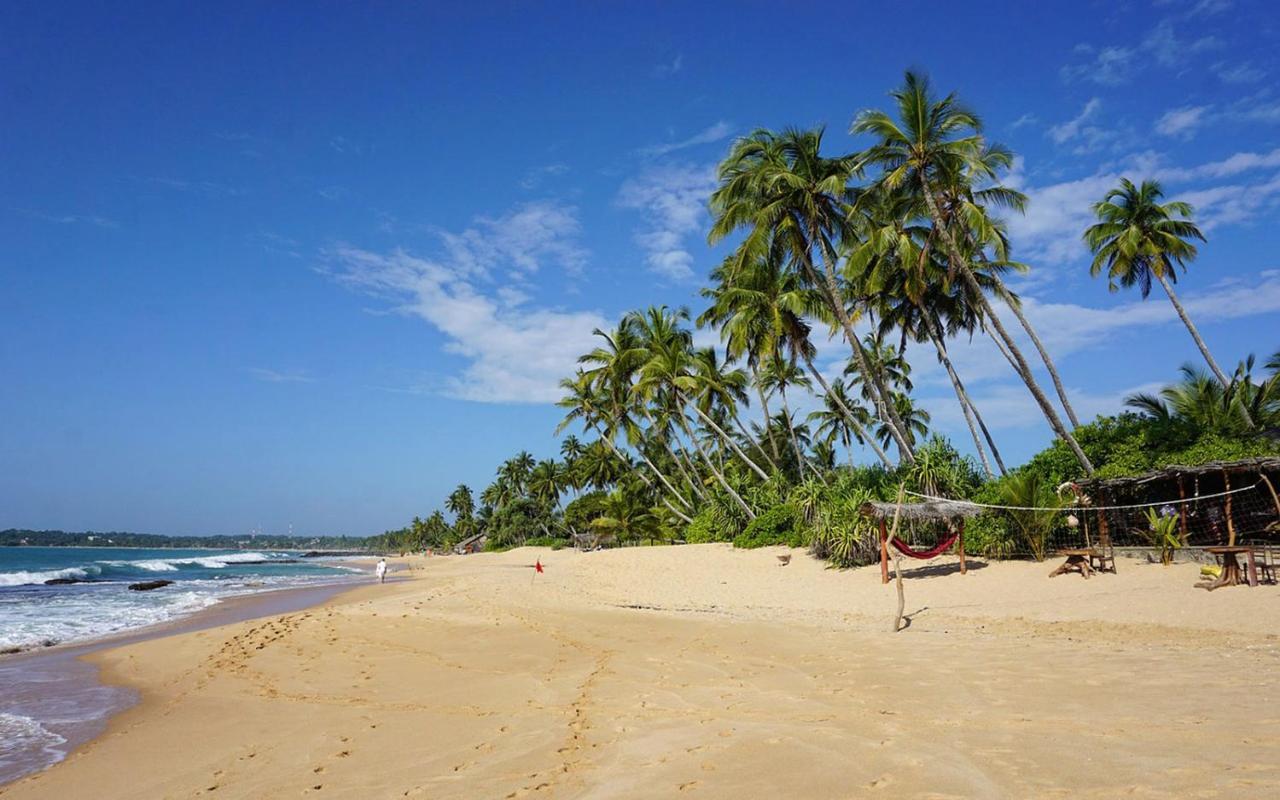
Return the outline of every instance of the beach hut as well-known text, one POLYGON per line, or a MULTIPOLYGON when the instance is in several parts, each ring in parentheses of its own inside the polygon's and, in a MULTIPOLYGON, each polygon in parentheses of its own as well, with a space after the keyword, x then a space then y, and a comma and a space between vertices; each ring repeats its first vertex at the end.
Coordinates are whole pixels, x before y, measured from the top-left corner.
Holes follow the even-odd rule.
POLYGON ((481 551, 487 540, 487 535, 483 533, 479 533, 462 540, 457 543, 453 549, 453 553, 459 555, 463 555, 481 551))
POLYGON ((981 508, 970 503, 946 500, 930 500, 922 502, 898 504, 891 502, 867 502, 860 509, 862 516, 877 520, 880 540, 880 559, 882 582, 889 582, 889 547, 893 546, 905 556, 922 560, 927 560, 936 557, 954 546, 959 562, 961 575, 967 572, 964 549, 964 519, 975 517, 981 512, 981 508), (890 538, 887 523, 897 513, 900 521, 914 528, 945 526, 947 532, 932 547, 925 550, 918 550, 901 541, 898 537, 890 538))
POLYGON ((1089 497, 1092 505, 1109 509, 1099 514, 1098 525, 1118 545, 1144 545, 1139 532, 1148 526, 1145 516, 1148 508, 1157 508, 1159 513, 1178 515, 1179 535, 1183 545, 1192 547, 1231 546, 1245 542, 1280 543, 1280 457, 1272 456, 1229 461, 1218 461, 1192 466, 1172 465, 1136 476, 1078 481, 1075 485, 1078 491, 1089 497))

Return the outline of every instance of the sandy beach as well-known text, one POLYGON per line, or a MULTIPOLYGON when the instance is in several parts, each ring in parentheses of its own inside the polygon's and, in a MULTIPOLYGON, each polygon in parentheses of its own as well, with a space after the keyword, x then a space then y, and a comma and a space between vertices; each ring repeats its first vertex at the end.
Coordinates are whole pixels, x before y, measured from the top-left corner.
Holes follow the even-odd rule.
POLYGON ((107 682, 136 688, 142 702, 112 720, 105 733, 51 769, 0 789, 3 798, 244 797, 599 798, 684 797, 1274 797, 1280 788, 1280 591, 1276 586, 1198 591, 1196 565, 1161 566, 1122 559, 1116 576, 1046 578, 1052 565, 1021 562, 973 563, 964 577, 943 559, 906 572, 907 630, 888 633, 895 600, 874 567, 838 572, 796 550, 789 566, 779 567, 776 548, 741 552, 723 544, 584 552, 536 550, 403 561, 396 581, 354 589, 315 608, 132 644, 93 654, 107 682))

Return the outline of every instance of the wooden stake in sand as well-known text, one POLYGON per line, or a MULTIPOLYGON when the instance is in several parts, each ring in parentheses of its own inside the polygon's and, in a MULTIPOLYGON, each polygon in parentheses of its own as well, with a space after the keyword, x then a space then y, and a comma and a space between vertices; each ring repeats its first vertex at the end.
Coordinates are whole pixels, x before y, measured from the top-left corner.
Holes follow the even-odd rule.
MULTIPOLYGON (((904 591, 900 565, 900 555, 896 547, 892 550, 897 596, 897 608, 892 629, 895 633, 901 630, 901 622, 903 617, 905 604, 904 591)), ((899 526, 900 516, 904 495, 905 484, 900 484, 896 502, 892 527, 892 531, 889 536, 889 542, 896 538, 899 526)))

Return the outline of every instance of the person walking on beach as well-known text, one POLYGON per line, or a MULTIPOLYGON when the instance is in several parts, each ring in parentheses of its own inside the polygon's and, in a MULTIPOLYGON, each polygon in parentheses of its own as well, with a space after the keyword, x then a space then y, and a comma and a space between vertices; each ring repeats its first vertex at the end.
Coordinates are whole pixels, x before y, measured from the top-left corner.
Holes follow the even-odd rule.
POLYGON ((387 570, 387 563, 385 558, 381 558, 375 568, 375 573, 379 583, 384 583, 387 570))

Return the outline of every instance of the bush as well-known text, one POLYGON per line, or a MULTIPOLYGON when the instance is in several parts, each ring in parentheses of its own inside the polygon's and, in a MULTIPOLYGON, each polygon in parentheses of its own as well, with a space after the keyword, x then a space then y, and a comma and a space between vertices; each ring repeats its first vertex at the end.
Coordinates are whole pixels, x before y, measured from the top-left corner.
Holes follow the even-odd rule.
POLYGON ((567 542, 563 539, 547 536, 540 536, 536 537, 531 537, 525 540, 524 546, 535 547, 547 547, 553 550, 559 550, 566 546, 567 542))
POLYGON ((732 540, 735 547, 749 549, 767 546, 782 545, 792 547, 805 547, 805 529, 801 522, 800 514, 795 507, 789 504, 783 504, 774 507, 756 517, 743 532, 732 540))
POLYGON ((717 516, 713 508, 706 508, 693 518, 693 522, 686 527, 684 533, 684 538, 687 543, 703 543, 729 541, 729 529, 718 523, 717 516))

